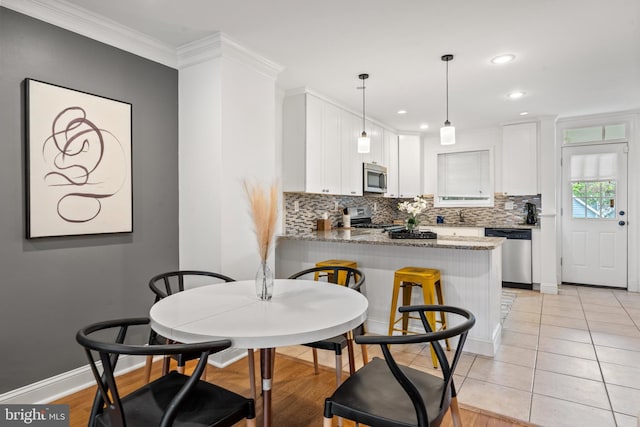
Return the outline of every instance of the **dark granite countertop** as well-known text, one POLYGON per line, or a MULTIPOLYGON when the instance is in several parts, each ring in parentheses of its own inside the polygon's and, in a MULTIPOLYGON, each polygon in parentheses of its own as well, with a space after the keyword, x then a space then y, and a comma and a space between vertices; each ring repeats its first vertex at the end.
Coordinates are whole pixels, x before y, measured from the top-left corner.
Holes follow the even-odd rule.
POLYGON ((469 250, 492 250, 501 245, 507 239, 496 237, 449 236, 443 236, 436 239, 392 239, 385 233, 380 230, 362 229, 333 229, 326 231, 316 231, 296 233, 290 233, 278 236, 279 239, 332 242, 359 244, 364 244, 434 248, 458 249, 469 250))

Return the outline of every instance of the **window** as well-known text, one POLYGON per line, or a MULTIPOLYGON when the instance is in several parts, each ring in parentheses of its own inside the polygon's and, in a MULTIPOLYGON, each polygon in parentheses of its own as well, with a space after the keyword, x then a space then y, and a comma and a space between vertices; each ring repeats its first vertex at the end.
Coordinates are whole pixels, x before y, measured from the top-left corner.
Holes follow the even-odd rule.
POLYGON ((586 219, 616 219, 616 181, 576 181, 572 183, 572 217, 577 219, 581 218, 586 219))
POLYGON ((618 140, 622 140, 626 138, 626 124, 620 124, 602 125, 578 128, 567 129, 563 130, 563 140, 565 144, 594 142, 618 140))
POLYGON ((493 206, 493 188, 491 156, 491 150, 470 151, 447 153, 438 153, 437 158, 437 194, 435 200, 435 206, 493 206))
POLYGON ((571 157, 571 161, 572 211, 572 218, 581 219, 616 219, 616 165, 618 160, 616 152, 595 154, 575 155, 571 157))

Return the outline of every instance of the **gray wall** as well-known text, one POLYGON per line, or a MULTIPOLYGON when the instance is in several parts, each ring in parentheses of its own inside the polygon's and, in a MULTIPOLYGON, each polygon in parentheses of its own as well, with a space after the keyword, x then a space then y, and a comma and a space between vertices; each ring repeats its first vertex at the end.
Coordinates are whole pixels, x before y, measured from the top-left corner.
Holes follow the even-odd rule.
POLYGON ((0 7, 0 200, 0 343, 0 393, 8 391, 86 364, 81 347, 75 341, 75 330, 89 322, 122 316, 146 315, 153 300, 146 284, 151 275, 178 267, 178 74, 175 70, 0 7), (23 80, 27 77, 131 103, 133 107, 133 169, 134 230, 132 234, 53 238, 25 240, 24 117, 23 80))

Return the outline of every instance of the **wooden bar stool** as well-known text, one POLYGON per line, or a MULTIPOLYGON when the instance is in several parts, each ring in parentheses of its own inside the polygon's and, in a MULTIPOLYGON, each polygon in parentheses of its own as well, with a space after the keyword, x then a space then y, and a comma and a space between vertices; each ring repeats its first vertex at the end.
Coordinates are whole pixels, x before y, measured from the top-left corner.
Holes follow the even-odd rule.
MULTIPOLYGON (((330 259, 332 260, 327 260, 316 263, 316 267, 333 266, 343 267, 347 267, 357 269, 358 265, 356 261, 348 260, 330 259)), ((328 270, 326 273, 328 277, 328 281, 344 285, 346 278, 346 272, 342 271, 338 273, 338 282, 333 281, 332 272, 328 270)), ((320 276, 320 272, 316 272, 314 276, 314 280, 318 280, 320 276)), ((356 277, 355 279, 356 281, 360 278, 356 277)))
MULTIPOLYGON (((435 269, 416 267, 405 267, 395 271, 388 334, 392 336, 394 331, 400 331, 404 336, 408 333, 415 333, 408 329, 409 319, 419 319, 419 317, 411 316, 407 313, 403 313, 400 317, 396 317, 398 305, 397 300, 402 287, 402 306, 411 305, 411 293, 414 287, 420 287, 422 290, 424 305, 440 304, 444 306, 444 300, 441 285, 440 271, 435 269), (396 327, 396 324, 402 320, 402 328, 396 327)), ((427 319, 433 331, 446 329, 446 317, 444 312, 440 312, 440 319, 436 320, 435 312, 428 312, 427 319), (437 329, 437 323, 440 323, 440 329, 437 329)), ((431 354, 434 368, 438 367, 437 357, 432 347, 431 354)), ((449 340, 446 339, 446 349, 451 350, 449 340)))

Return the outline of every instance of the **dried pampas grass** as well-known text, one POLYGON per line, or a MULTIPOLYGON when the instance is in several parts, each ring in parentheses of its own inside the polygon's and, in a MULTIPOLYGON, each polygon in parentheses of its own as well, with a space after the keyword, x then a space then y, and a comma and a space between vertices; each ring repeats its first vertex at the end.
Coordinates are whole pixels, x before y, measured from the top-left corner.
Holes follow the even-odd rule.
POLYGON ((272 184, 268 192, 264 191, 261 185, 257 184, 250 184, 245 181, 244 186, 246 192, 249 200, 251 213, 254 222, 256 238, 260 257, 262 262, 266 262, 271 248, 278 215, 278 192, 277 185, 272 184))

